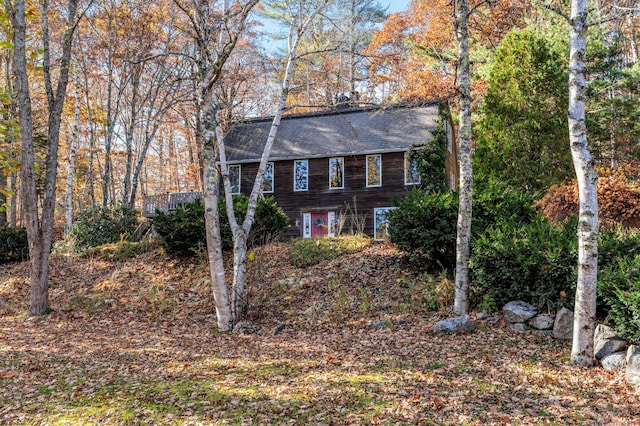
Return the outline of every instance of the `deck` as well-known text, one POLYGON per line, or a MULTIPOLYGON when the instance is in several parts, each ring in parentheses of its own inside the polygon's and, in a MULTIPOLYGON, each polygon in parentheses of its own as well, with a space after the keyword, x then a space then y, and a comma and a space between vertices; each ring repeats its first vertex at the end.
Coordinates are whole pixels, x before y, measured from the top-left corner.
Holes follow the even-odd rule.
POLYGON ((202 198, 202 193, 198 192, 184 192, 180 193, 169 193, 153 196, 144 196, 142 216, 149 218, 155 217, 157 210, 165 213, 173 211, 179 206, 202 198))

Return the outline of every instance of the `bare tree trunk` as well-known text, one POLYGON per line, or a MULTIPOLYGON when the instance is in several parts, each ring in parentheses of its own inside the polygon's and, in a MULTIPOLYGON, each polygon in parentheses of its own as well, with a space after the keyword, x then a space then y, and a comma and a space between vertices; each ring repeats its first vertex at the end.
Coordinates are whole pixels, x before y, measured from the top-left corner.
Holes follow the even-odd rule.
POLYGON ((219 189, 219 172, 216 164, 215 133, 206 127, 205 123, 211 123, 215 113, 211 105, 207 105, 201 113, 200 125, 203 129, 199 132, 204 136, 203 157, 203 180, 204 190, 203 197, 205 209, 206 237, 210 270, 212 292, 214 296, 218 329, 221 333, 230 331, 234 320, 231 309, 225 277, 222 253, 222 240, 220 232, 220 218, 218 209, 219 189))
POLYGON ((130 112, 129 122, 125 132, 126 156, 126 160, 125 171, 123 181, 123 185, 122 204, 126 206, 131 202, 130 206, 133 206, 135 198, 130 196, 131 188, 131 179, 133 164, 133 144, 134 134, 137 122, 138 104, 138 99, 142 69, 142 65, 135 65, 133 70, 128 71, 132 74, 131 87, 130 112))
POLYGON ((9 178, 9 186, 11 193, 10 199, 9 216, 9 224, 14 227, 17 225, 17 218, 18 206, 17 208, 18 200, 18 179, 16 171, 11 171, 9 178))
MULTIPOLYGON (((0 171, 0 175, 4 176, 4 181, 0 185, 8 189, 10 194, 7 200, 6 194, 0 202, 0 206, 8 201, 8 205, 6 205, 6 210, 0 213, 1 217, 0 222, 4 219, 4 223, 15 227, 17 218, 17 173, 16 168, 11 167, 7 175, 4 171, 0 171)), ((7 93, 14 93, 14 88, 12 62, 12 53, 10 49, 3 48, 3 62, 5 78, 5 89, 7 93)), ((12 99, 5 115, 6 121, 15 120, 16 116, 15 101, 12 99)), ((4 136, 7 147, 12 147, 15 141, 12 131, 7 131, 4 136)), ((10 149, 9 154, 9 160, 13 165, 17 162, 16 154, 14 149, 10 149)))
POLYGON ((627 17, 628 23, 630 27, 630 31, 631 53, 631 57, 632 65, 638 62, 639 52, 636 26, 633 14, 628 14, 627 17))
MULTIPOLYGON (((7 191, 9 182, 9 176, 14 168, 10 167, 8 171, 0 163, 0 227, 4 226, 8 223, 7 210, 7 191)), ((2 66, 4 67, 5 85, 4 91, 10 94, 12 93, 11 68, 11 53, 9 49, 3 48, 2 51, 2 66)), ((11 148, 12 144, 12 132, 7 130, 3 136, 6 146, 11 148)), ((4 117, 5 122, 7 122, 13 117, 10 117, 12 108, 9 107, 5 112, 4 117)), ((12 149, 9 149, 9 160, 13 156, 12 149)))
POLYGON ((45 186, 41 220, 39 220, 38 201, 35 178, 33 135, 33 121, 26 56, 26 38, 25 5, 24 0, 16 0, 13 4, 9 1, 4 2, 12 21, 14 52, 14 70, 20 123, 22 162, 22 190, 31 261, 31 303, 29 311, 31 315, 42 315, 49 311, 48 285, 49 255, 52 241, 53 217, 55 202, 55 187, 57 171, 57 159, 61 116, 68 82, 73 34, 76 27, 75 17, 77 5, 76 0, 69 0, 66 30, 63 35, 58 81, 55 92, 51 80, 48 17, 48 2, 41 1, 42 17, 43 65, 44 84, 47 96, 48 114, 48 148, 46 161, 45 186))
POLYGON ((7 186, 8 181, 8 177, 4 171, 4 169, 0 169, 0 227, 4 227, 7 223, 7 213, 6 209, 7 205, 7 199, 6 194, 4 191, 7 186))
POLYGON ((74 121, 72 133, 69 150, 69 160, 67 166, 66 193, 65 202, 65 234, 69 234, 73 224, 73 180, 76 151, 79 137, 79 126, 81 106, 80 81, 79 75, 76 71, 75 78, 75 102, 74 121))
POLYGON ((95 192, 94 166, 95 144, 96 139, 95 134, 95 124, 93 120, 93 112, 90 100, 89 90, 88 73, 86 61, 86 58, 83 54, 82 59, 83 66, 82 67, 84 83, 85 100, 87 112, 87 118, 90 132, 89 149, 88 181, 87 183, 91 205, 91 209, 96 207, 95 192))
POLYGON ((107 131, 105 145, 103 179, 103 192, 102 207, 105 208, 108 206, 109 198, 109 188, 111 177, 111 150, 114 130, 115 116, 112 103, 114 82, 113 81, 114 68, 113 61, 113 40, 111 36, 112 33, 113 17, 109 14, 109 39, 107 64, 108 68, 107 97, 107 112, 106 121, 107 131))
POLYGON ((137 190, 140 178, 140 175, 150 144, 154 137, 157 127, 158 129, 157 120, 155 126, 150 135, 149 131, 145 132, 144 141, 135 166, 132 178, 130 199, 129 200, 129 205, 134 207, 137 190))
POLYGON ((459 315, 469 314, 469 263, 472 211, 472 192, 473 182, 472 178, 471 123, 471 106, 470 73, 468 38, 468 6, 466 0, 457 0, 456 32, 458 47, 458 68, 460 103, 459 147, 460 169, 459 208, 457 226, 455 291, 454 312, 459 315))
POLYGON ((34 158, 32 110, 27 70, 26 51, 26 41, 25 5, 24 0, 16 0, 12 3, 6 0, 5 5, 10 14, 13 30, 15 84, 19 114, 20 135, 21 143, 21 155, 22 197, 30 202, 25 203, 28 207, 24 213, 29 243, 31 266, 31 314, 41 314, 47 312, 49 307, 48 300, 48 287, 46 279, 48 272, 48 263, 46 259, 42 260, 43 252, 43 243, 38 215, 38 211, 34 162, 34 158), (43 283, 43 274, 45 278, 43 283))
POLYGON ((587 0, 572 0, 571 5, 570 28, 569 91, 568 119, 572 157, 578 181, 579 195, 579 210, 578 239, 579 243, 578 276, 575 304, 573 340, 571 355, 572 362, 585 366, 593 366, 593 339, 596 308, 598 237, 599 228, 598 217, 597 182, 598 177, 594 161, 588 148, 585 117, 585 91, 586 81, 585 76, 587 21, 587 0))

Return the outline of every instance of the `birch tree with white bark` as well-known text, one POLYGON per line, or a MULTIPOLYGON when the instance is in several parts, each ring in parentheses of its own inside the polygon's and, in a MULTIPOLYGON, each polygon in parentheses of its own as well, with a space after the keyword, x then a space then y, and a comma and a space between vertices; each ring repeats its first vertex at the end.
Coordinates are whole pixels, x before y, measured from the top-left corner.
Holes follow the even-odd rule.
POLYGON ((183 12, 189 24, 189 32, 194 45, 183 54, 193 60, 193 68, 196 80, 195 106, 196 110, 196 137, 202 147, 203 200, 205 207, 206 238, 212 290, 215 303, 218 329, 222 332, 229 331, 233 324, 233 319, 222 257, 222 244, 218 203, 220 192, 220 173, 217 165, 218 151, 218 140, 217 135, 221 134, 219 115, 219 103, 216 98, 214 87, 223 73, 225 64, 245 30, 248 15, 259 0, 232 1, 224 0, 221 4, 215 1, 201 0, 187 1, 173 0, 177 7, 183 12))
POLYGON ((192 27, 195 45, 194 65, 198 75, 196 100, 197 118, 197 136, 203 147, 203 197, 205 209, 206 238, 212 290, 215 302, 218 329, 222 332, 230 331, 236 319, 241 315, 247 255, 247 237, 253 223, 258 198, 261 193, 269 155, 288 96, 290 78, 299 39, 309 24, 330 0, 317 0, 312 2, 301 0, 288 0, 277 2, 290 16, 289 55, 279 103, 264 149, 261 162, 252 191, 244 221, 240 225, 233 210, 232 192, 225 149, 221 115, 222 102, 217 98, 215 88, 224 72, 224 66, 244 31, 248 14, 259 0, 231 3, 223 2, 221 9, 217 10, 207 3, 200 1, 188 5, 175 0, 176 5, 186 14, 192 27), (232 229, 234 252, 234 271, 230 294, 225 278, 225 271, 222 256, 222 239, 220 233, 220 213, 218 207, 221 184, 225 189, 224 193, 229 221, 232 229))
POLYGON ((595 161, 589 150, 585 117, 586 80, 585 73, 587 37, 587 0, 572 0, 570 17, 569 97, 568 120, 571 151, 578 182, 579 196, 578 247, 578 274, 574 314, 573 340, 571 354, 572 362, 585 366, 594 366, 593 353, 593 339, 595 323, 598 255, 598 234, 599 230, 597 188, 598 175, 595 161))
POLYGON ((231 309, 234 320, 241 316, 244 302, 244 290, 247 255, 247 241, 255 216, 258 199, 261 194, 269 156, 287 103, 294 64, 298 58, 298 46, 302 37, 318 14, 325 10, 330 0, 286 0, 267 2, 267 6, 280 11, 276 16, 288 23, 289 31, 287 39, 287 60, 279 98, 268 136, 264 146, 259 166, 250 195, 246 215, 241 225, 238 221, 233 208, 232 191, 225 149, 224 138, 220 126, 216 128, 219 147, 220 168, 222 172, 227 215, 232 232, 234 256, 233 269, 233 277, 231 297, 231 309))

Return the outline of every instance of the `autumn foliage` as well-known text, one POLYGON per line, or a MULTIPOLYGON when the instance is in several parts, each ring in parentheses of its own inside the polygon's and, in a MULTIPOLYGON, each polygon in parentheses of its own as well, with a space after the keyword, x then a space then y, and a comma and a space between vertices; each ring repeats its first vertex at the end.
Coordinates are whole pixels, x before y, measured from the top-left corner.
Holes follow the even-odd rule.
MULTIPOLYGON (((406 11, 391 15, 381 30, 374 34, 372 41, 365 54, 370 55, 372 61, 371 76, 373 83, 387 85, 392 93, 397 93, 402 99, 422 99, 446 96, 454 93, 456 84, 455 78, 456 44, 454 24, 455 13, 449 0, 413 0, 406 11)), ((483 46, 493 49, 511 28, 524 25, 524 16, 531 11, 531 3, 521 0, 491 3, 480 7, 478 0, 470 3, 470 8, 473 12, 470 17, 469 26, 470 34, 474 40, 472 60, 476 60, 475 56, 485 56, 479 48, 483 46)), ((487 86, 479 81, 473 89, 481 89, 487 86)), ((488 58, 477 57, 483 62, 488 58)))
MULTIPOLYGON (((629 183, 622 179, 614 177, 598 179, 599 219, 602 226, 620 225, 627 228, 640 228, 640 187, 636 184, 629 183)), ((537 209, 551 222, 555 224, 563 223, 572 215, 578 212, 579 199, 577 181, 573 180, 565 185, 553 185, 545 196, 536 203, 537 209)))

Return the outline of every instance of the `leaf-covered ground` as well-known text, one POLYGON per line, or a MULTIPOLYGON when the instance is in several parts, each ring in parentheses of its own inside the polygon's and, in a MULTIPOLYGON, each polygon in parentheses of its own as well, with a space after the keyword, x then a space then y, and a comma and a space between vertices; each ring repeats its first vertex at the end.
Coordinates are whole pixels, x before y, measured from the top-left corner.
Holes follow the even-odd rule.
POLYGON ((217 334, 205 265, 200 262, 167 258, 155 251, 120 264, 57 254, 52 260, 51 287, 52 315, 31 318, 25 315, 28 304, 27 263, 0 267, 0 424, 267 424, 352 425, 374 424, 640 424, 640 398, 625 384, 623 374, 577 368, 569 363, 569 345, 532 334, 513 332, 497 324, 476 322, 474 333, 452 336, 431 334, 427 329, 438 317, 428 311, 433 304, 425 281, 407 266, 392 248, 377 245, 307 269, 289 267, 288 244, 275 244, 257 251, 249 275, 250 319, 264 331, 258 335, 217 334), (286 326, 280 334, 270 332, 280 323, 286 326), (370 325, 381 320, 385 326, 373 329, 370 325))

